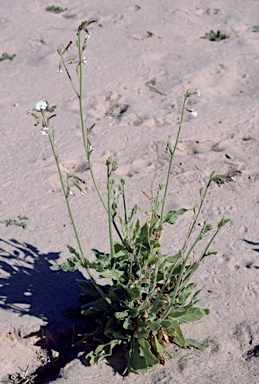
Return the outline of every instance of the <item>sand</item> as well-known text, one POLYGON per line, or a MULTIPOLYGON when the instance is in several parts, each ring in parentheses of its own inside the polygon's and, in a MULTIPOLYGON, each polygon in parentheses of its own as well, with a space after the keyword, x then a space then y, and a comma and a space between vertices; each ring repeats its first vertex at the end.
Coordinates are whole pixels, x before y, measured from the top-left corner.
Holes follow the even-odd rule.
MULTIPOLYGON (((0 160, 1 164, 1 220, 25 215, 29 218, 26 229, 1 225, 0 266, 0 380, 10 374, 22 375, 28 366, 27 378, 46 360, 44 348, 65 347, 74 322, 63 316, 63 310, 77 307, 77 297, 80 292, 75 280, 82 278, 82 271, 71 273, 50 271, 49 266, 67 259, 67 244, 76 245, 47 137, 41 135, 27 111, 34 109, 36 101, 45 100, 58 107, 53 125, 57 131, 56 146, 63 173, 74 172, 86 180, 86 196, 76 192, 71 201, 85 252, 92 258, 91 248, 108 251, 107 220, 91 182, 82 146, 77 101, 65 73, 57 73, 58 61, 57 48, 75 40, 75 33, 82 20, 98 19, 91 28, 84 79, 84 107, 88 125, 96 123, 92 139, 94 147, 93 162, 97 180, 103 193, 105 189, 105 160, 112 153, 119 163, 117 178, 126 178, 128 203, 149 206, 141 190, 148 191, 157 166, 158 170, 157 183, 165 179, 168 157, 165 152, 168 135, 176 136, 183 95, 187 89, 199 89, 202 96, 190 99, 189 107, 198 110, 198 117, 187 114, 175 160, 168 201, 169 209, 190 208, 199 201, 199 188, 203 187, 212 171, 232 176, 222 189, 213 184, 207 199, 204 215, 214 225, 223 215, 231 219, 213 245, 218 254, 207 259, 194 276, 201 290, 202 305, 210 308, 211 314, 201 321, 184 327, 187 336, 209 343, 206 351, 184 350, 173 346, 169 348, 173 358, 164 365, 152 370, 144 377, 131 374, 124 379, 116 369, 104 362, 90 368, 82 356, 76 356, 55 376, 46 381, 64 384, 142 383, 151 384, 187 383, 206 384, 259 384, 258 354, 259 336, 258 304, 259 292, 259 240, 258 95, 259 33, 253 32, 252 27, 259 24, 258 1, 155 0, 129 1, 59 1, 54 4, 68 9, 60 14, 47 13, 44 8, 52 3, 35 0, 0 0, 1 53, 16 54, 13 60, 0 60, 1 82, 0 160), (227 34, 230 38, 217 42, 201 38, 212 29, 227 34), (150 89, 147 82, 156 78, 155 90, 150 89)), ((177 250, 183 231, 189 223, 181 220, 164 242, 168 250, 177 250)), ((72 48, 68 58, 74 59, 72 48)))

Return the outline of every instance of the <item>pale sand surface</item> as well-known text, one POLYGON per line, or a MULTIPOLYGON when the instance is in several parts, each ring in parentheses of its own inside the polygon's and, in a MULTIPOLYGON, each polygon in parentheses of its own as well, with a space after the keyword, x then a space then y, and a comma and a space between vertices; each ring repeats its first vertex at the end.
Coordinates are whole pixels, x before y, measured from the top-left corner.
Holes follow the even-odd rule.
MULTIPOLYGON (((75 172, 86 181, 86 197, 76 193, 72 201, 84 247, 88 255, 93 247, 105 251, 109 249, 106 217, 91 184, 81 143, 77 102, 65 74, 57 74, 58 62, 57 48, 75 39, 75 31, 82 20, 96 18, 99 22, 91 27, 92 34, 86 54, 88 61, 85 70, 85 110, 88 125, 97 123, 93 134, 93 161, 98 182, 105 192, 105 161, 112 152, 120 164, 117 175, 126 179, 128 190, 128 205, 138 203, 147 208, 148 203, 141 191, 148 191, 155 171, 155 161, 159 157, 157 183, 164 180, 168 159, 165 150, 168 134, 175 135, 184 91, 200 88, 201 97, 192 98, 189 106, 199 111, 198 117, 187 116, 176 157, 168 202, 169 208, 192 207, 198 200, 198 191, 205 183, 211 172, 236 174, 236 178, 221 189, 214 184, 209 194, 204 215, 214 224, 223 215, 232 220, 213 245, 219 254, 207 259, 195 275, 201 291, 202 304, 211 308, 211 314, 198 323, 184 326, 186 335, 210 343, 209 348, 201 352, 170 347, 173 358, 164 365, 152 370, 144 377, 131 374, 124 379, 125 383, 167 384, 171 383, 222 384, 259 384, 258 356, 245 360, 245 354, 259 344, 258 300, 259 296, 259 194, 258 103, 259 33, 252 32, 252 27, 259 24, 259 0, 206 1, 202 0, 141 0, 135 3, 129 0, 61 1, 53 3, 69 10, 58 15, 45 12, 47 1, 31 0, 0 0, 1 51, 16 55, 13 61, 0 61, 1 85, 0 112, 1 220, 21 214, 29 217, 28 229, 1 226, 0 267, 0 377, 29 367, 29 374, 40 365, 39 354, 43 334, 49 346, 66 343, 72 322, 61 314, 65 308, 76 307, 79 290, 74 280, 82 277, 81 272, 59 273, 50 271, 50 265, 69 256, 65 245, 75 243, 47 137, 41 135, 26 112, 42 99, 57 105, 57 116, 54 122, 57 132, 57 145, 63 172, 75 172), (231 37, 219 43, 200 38, 212 29, 224 32, 231 37), (158 93, 152 91, 144 84, 155 77, 158 93)), ((68 363, 59 376, 47 382, 87 384, 123 383, 123 378, 106 363, 88 368, 80 356, 68 363)), ((172 252, 178 249, 181 235, 189 224, 182 219, 165 242, 165 248, 172 252)), ((73 59, 72 49, 68 56, 73 59)))

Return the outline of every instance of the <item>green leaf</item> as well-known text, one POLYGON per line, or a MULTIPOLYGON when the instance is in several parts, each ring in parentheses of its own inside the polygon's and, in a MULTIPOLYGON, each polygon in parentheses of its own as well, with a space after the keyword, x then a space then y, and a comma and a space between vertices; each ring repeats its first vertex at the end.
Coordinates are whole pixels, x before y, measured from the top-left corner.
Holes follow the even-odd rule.
POLYGON ((80 256, 73 247, 68 245, 69 246, 67 246, 69 250, 74 256, 67 259, 67 261, 59 265, 54 265, 49 268, 52 270, 57 270, 61 269, 66 272, 66 271, 70 271, 72 272, 76 270, 80 267, 81 267, 82 263, 80 256))
POLYGON ((147 84, 151 84, 149 85, 155 86, 156 84, 156 78, 155 77, 153 78, 146 83, 147 84))
POLYGON ((121 324, 118 324, 118 323, 114 317, 112 317, 107 321, 104 333, 105 336, 113 340, 114 339, 121 339, 129 341, 130 340, 130 336, 127 331, 124 330, 121 326, 121 324))
POLYGON ((93 129, 95 126, 95 124, 91 125, 91 126, 87 128, 87 133, 88 135, 92 133, 93 129))
POLYGON ((163 329, 168 335, 173 337, 173 342, 178 345, 182 347, 186 347, 186 341, 183 335, 180 327, 177 321, 175 321, 165 320, 161 322, 161 326, 163 329))
POLYGON ((212 255, 216 255, 218 252, 213 251, 209 251, 205 253, 202 257, 202 259, 208 256, 212 255))
POLYGON ((157 337, 154 334, 152 338, 151 337, 151 342, 154 353, 157 358, 158 356, 158 358, 162 364, 164 364, 165 358, 165 357, 170 359, 172 356, 167 352, 165 347, 159 342, 157 337))
POLYGON ((129 371, 142 374, 146 373, 149 368, 153 367, 158 364, 159 364, 159 360, 155 357, 153 353, 151 352, 149 343, 144 339, 139 339, 139 340, 135 337, 133 337, 132 342, 132 346, 128 354, 128 361, 129 371))
POLYGON ((155 307, 156 313, 160 312, 161 309, 166 307, 167 303, 167 301, 162 299, 160 299, 156 304, 156 309, 155 307))
POLYGON ((68 258, 67 261, 59 265, 54 265, 50 267, 50 269, 55 271, 61 269, 66 272, 69 271, 73 272, 81 267, 82 264, 80 259, 79 261, 77 257, 70 257, 72 258, 68 258))
MULTIPOLYGON (((85 304, 81 306, 81 311, 82 315, 87 316, 92 315, 90 314, 95 314, 98 312, 104 313, 109 307, 109 305, 106 300, 102 299, 104 298, 99 298, 98 300, 94 300, 85 304)), ((101 317, 101 314, 100 315, 101 317)))
POLYGON ((208 233, 212 228, 212 225, 208 223, 205 221, 203 225, 203 226, 200 237, 203 238, 204 234, 205 236, 207 232, 208 233))
POLYGON ((121 344, 121 340, 119 339, 115 339, 105 344, 104 343, 99 345, 94 351, 92 351, 86 355, 86 358, 89 359, 90 364, 93 365, 98 363, 110 356, 112 355, 113 348, 117 345, 121 344))
POLYGON ((124 274, 123 271, 115 270, 107 270, 103 272, 102 271, 99 277, 102 278, 109 278, 114 280, 119 281, 123 274, 124 274))
POLYGON ((164 199, 159 200, 160 193, 163 188, 163 185, 161 184, 159 184, 156 195, 153 201, 152 208, 152 212, 156 215, 158 212, 159 208, 163 203, 164 199))
POLYGON ((126 318, 123 323, 123 328, 127 330, 127 329, 132 330, 133 328, 132 321, 128 318, 126 318))
POLYGON ((168 316, 168 318, 176 320, 180 323, 184 323, 193 322, 201 320, 204 316, 209 314, 210 310, 202 307, 195 307, 194 308, 192 304, 190 304, 184 308, 176 310, 172 310, 168 316), (184 309, 184 312, 181 311, 184 309))
POLYGON ((115 256, 113 257, 117 258, 124 257, 128 253, 126 248, 123 244, 119 243, 114 243, 114 246, 115 256))
POLYGON ((130 215, 128 219, 128 222, 130 222, 136 214, 138 210, 138 206, 136 205, 135 204, 131 211, 130 215))
POLYGON ((54 6, 55 5, 51 6, 47 6, 45 10, 48 12, 54 13, 57 14, 61 13, 67 10, 67 8, 62 8, 58 6, 54 6))
POLYGON ((259 26, 253 26, 252 29, 253 32, 259 32, 259 26))
POLYGON ((72 246, 68 245, 67 246, 67 247, 70 253, 74 254, 79 261, 81 259, 79 254, 72 246))
POLYGON ((116 319, 121 320, 128 316, 128 311, 124 311, 120 312, 115 312, 114 315, 116 318, 116 319))
POLYGON ((177 220, 179 216, 184 214, 184 213, 188 211, 188 209, 183 208, 176 211, 167 211, 165 214, 164 218, 163 223, 167 223, 174 224, 177 220))
POLYGON ((206 349, 209 346, 207 345, 202 343, 194 339, 192 339, 186 338, 187 345, 190 347, 191 347, 202 350, 206 349))
POLYGON ((229 36, 223 33, 218 30, 219 31, 215 32, 212 29, 208 34, 207 32, 203 38, 207 39, 211 41, 215 41, 218 42, 225 39, 229 38, 229 36))
POLYGON ((148 341, 143 338, 141 338, 139 339, 140 353, 140 357, 144 357, 146 361, 148 367, 152 367, 160 362, 158 360, 151 351, 150 345, 148 341))
POLYGON ((181 288, 180 293, 178 295, 177 302, 183 304, 185 304, 187 300, 190 296, 192 294, 194 287, 195 289, 196 284, 194 283, 189 283, 191 284, 187 284, 181 288))
POLYGON ((88 294, 93 297, 100 297, 100 294, 96 289, 94 285, 91 280, 77 280, 78 285, 88 294))
POLYGON ((0 61, 7 60, 8 60, 12 61, 16 56, 16 54, 10 55, 6 52, 4 52, 0 58, 0 61))
POLYGON ((121 227, 122 233, 125 238, 128 238, 129 234, 129 231, 128 226, 123 220, 120 216, 119 218, 121 227))
POLYGON ((136 318, 137 328, 137 334, 139 338, 148 338, 150 332, 146 326, 146 321, 143 320, 139 317, 136 318))
POLYGON ((135 286, 136 287, 130 287, 130 289, 128 293, 131 301, 133 301, 138 298, 141 294, 141 291, 139 287, 135 286))
POLYGON ((164 256, 166 257, 166 261, 170 263, 175 264, 177 261, 177 265, 179 262, 183 262, 182 261, 181 253, 179 251, 176 255, 172 256, 164 256))
POLYGON ((52 269, 50 270, 57 271, 61 269, 61 266, 57 264, 53 265, 49 268, 52 269))
POLYGON ((230 222, 230 219, 227 219, 223 216, 219 223, 218 224, 218 229, 220 229, 221 228, 229 222, 230 222))
POLYGON ((127 290, 122 287, 118 285, 113 285, 110 290, 109 294, 109 298, 110 298, 112 302, 118 302, 122 304, 122 303, 127 302, 129 298, 129 294, 127 290))
POLYGON ((152 332, 153 333, 159 330, 160 327, 161 329, 161 324, 159 322, 159 318, 157 321, 153 321, 147 320, 146 323, 147 326, 152 332))
POLYGON ((191 302, 193 305, 199 302, 200 300, 199 301, 198 296, 201 291, 201 289, 197 290, 194 294, 191 299, 191 302))

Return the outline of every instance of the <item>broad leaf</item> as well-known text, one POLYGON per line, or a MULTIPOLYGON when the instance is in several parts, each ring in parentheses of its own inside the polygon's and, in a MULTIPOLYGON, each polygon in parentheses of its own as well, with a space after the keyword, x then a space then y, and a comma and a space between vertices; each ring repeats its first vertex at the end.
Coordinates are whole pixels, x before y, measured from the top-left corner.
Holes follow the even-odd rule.
POLYGON ((206 309, 202 307, 195 307, 194 308, 192 304, 189 304, 189 305, 184 308, 183 308, 185 312, 183 314, 182 310, 172 310, 168 316, 168 318, 173 319, 178 321, 176 322, 182 323, 193 322, 201 320, 204 316, 209 314, 209 309, 206 309))
POLYGON ((179 216, 184 214, 184 213, 188 211, 188 209, 183 208, 176 211, 167 211, 165 214, 164 218, 163 223, 167 223, 174 224, 177 220, 179 216))
POLYGON ((141 339, 139 340, 135 337, 134 336, 131 344, 132 346, 128 354, 128 359, 129 371, 133 371, 134 372, 143 374, 147 372, 148 368, 154 367, 155 365, 159 364, 159 360, 154 356, 150 349, 150 345, 145 339, 141 339))
POLYGON ((182 347, 185 347, 186 345, 186 341, 183 335, 180 327, 178 323, 179 322, 166 320, 161 322, 161 325, 164 331, 170 336, 172 336, 173 340, 174 343, 182 347))

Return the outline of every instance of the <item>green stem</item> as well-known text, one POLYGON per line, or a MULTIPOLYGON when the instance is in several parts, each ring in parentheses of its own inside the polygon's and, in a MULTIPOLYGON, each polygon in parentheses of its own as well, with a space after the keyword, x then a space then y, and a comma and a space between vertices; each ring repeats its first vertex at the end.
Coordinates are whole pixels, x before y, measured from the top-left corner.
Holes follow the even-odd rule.
POLYGON ((81 244, 76 226, 74 220, 67 193, 64 182, 59 163, 59 159, 57 154, 56 153, 55 149, 53 135, 52 137, 50 133, 48 136, 53 154, 56 164, 57 167, 60 180, 63 193, 65 198, 68 211, 69 215, 78 245, 82 262, 84 262, 89 261, 85 258, 81 244))
POLYGON ((158 303, 162 296, 167 284, 171 277, 176 267, 176 264, 179 259, 180 256, 181 258, 181 252, 179 252, 179 255, 173 266, 171 268, 168 274, 160 291, 157 298, 156 299, 153 306, 151 310, 151 313, 155 313, 157 308, 158 303))
POLYGON ((82 55, 82 51, 81 46, 80 33, 78 33, 78 40, 79 64, 79 93, 78 95, 79 101, 80 117, 82 134, 84 147, 88 163, 91 176, 93 183, 101 202, 103 206, 107 213, 107 208, 96 181, 94 176, 93 169, 90 157, 91 155, 88 147, 89 145, 88 139, 88 135, 85 129, 84 123, 83 110, 83 86, 82 55))
POLYGON ((171 171, 173 162, 174 155, 177 148, 184 118, 184 114, 186 101, 189 96, 190 95, 186 93, 184 99, 182 107, 180 123, 179 124, 179 125, 176 139, 173 150, 171 147, 171 143, 168 143, 168 148, 170 152, 170 158, 167 176, 166 183, 162 205, 161 212, 160 225, 164 224, 163 223, 164 215, 165 204, 168 191, 169 183, 171 175, 171 171))
MULTIPOLYGON (((197 244, 201 239, 201 237, 202 229, 199 235, 194 242, 183 261, 181 268, 175 287, 171 299, 170 297, 171 303, 168 308, 161 317, 161 320, 164 320, 170 312, 172 308, 175 304, 175 299, 178 291, 180 287, 181 282, 186 265, 188 260, 189 260, 191 253, 197 244)), ((182 255, 182 250, 181 253, 182 255)))
POLYGON ((107 181, 108 199, 108 217, 109 233, 110 247, 111 259, 114 260, 114 256, 115 254, 113 238, 112 229, 112 223, 113 223, 111 207, 111 182, 110 178, 111 174, 109 167, 109 165, 107 165, 107 181))
POLYGON ((190 238, 194 229, 201 212, 204 202, 205 199, 208 191, 208 189, 211 183, 212 180, 211 177, 207 184, 205 189, 202 193, 200 204, 197 213, 195 213, 194 219, 187 235, 186 238, 185 242, 182 249, 184 250, 186 248, 188 241, 190 238))
POLYGON ((89 277, 93 283, 96 289, 105 300, 106 302, 112 306, 111 301, 103 292, 99 285, 96 282, 90 271, 89 266, 88 267, 89 261, 84 255, 77 229, 74 220, 72 212, 64 182, 59 163, 59 159, 57 154, 56 154, 53 137, 50 133, 49 135, 48 134, 51 147, 57 167, 63 193, 65 198, 68 211, 69 215, 75 235, 80 252, 81 259, 89 277))
MULTIPOLYGON (((75 87, 72 79, 65 63, 62 54, 61 57, 62 63, 66 71, 67 75, 76 94, 78 98, 79 102, 80 118, 82 135, 83 139, 83 143, 88 163, 91 176, 95 189, 104 208, 108 214, 108 209, 105 203, 95 178, 91 161, 91 154, 89 150, 90 141, 89 143, 88 133, 85 129, 84 119, 83 114, 83 102, 82 104, 83 97, 83 93, 82 58, 82 53, 80 35, 81 30, 77 35, 78 37, 77 43, 79 58, 79 62, 78 66, 80 71, 77 71, 79 82, 79 94, 75 87)), ((121 240, 122 238, 120 232, 114 221, 113 221, 115 229, 119 236, 121 240)))
MULTIPOLYGON (((187 245, 188 242, 196 224, 202 209, 203 204, 206 197, 209 186, 212 180, 210 177, 210 179, 206 186, 205 190, 202 194, 202 195, 199 207, 197 213, 196 212, 192 223, 183 246, 180 252, 180 256, 181 255, 185 252, 187 245)), ((176 286, 174 290, 173 295, 171 299, 171 304, 168 309, 165 313, 162 318, 164 319, 167 316, 171 309, 174 304, 174 302, 183 274, 186 264, 189 258, 192 251, 200 239, 200 235, 199 235, 190 249, 183 262, 180 273, 177 280, 176 286)), ((171 277, 172 274, 174 269, 174 265, 171 271, 170 271, 162 288, 160 293, 159 298, 161 297, 167 283, 171 277)), ((215 238, 216 234, 215 235, 209 243, 209 245, 205 248, 205 252, 207 250, 214 238, 215 238)))
POLYGON ((68 77, 75 92, 78 98, 79 98, 79 94, 78 91, 77 91, 72 79, 68 70, 65 62, 62 55, 61 56, 61 60, 66 72, 68 77))
POLYGON ((184 283, 180 285, 182 286, 179 288, 181 289, 187 284, 190 279, 192 275, 197 269, 201 261, 207 253, 207 252, 215 238, 219 232, 221 228, 218 228, 215 232, 206 246, 199 259, 196 263, 197 264, 193 267, 192 268, 190 272, 187 273, 189 273, 189 277, 188 275, 187 280, 185 276, 184 283))
MULTIPOLYGON (((89 150, 89 146, 90 144, 87 131, 85 129, 83 113, 83 105, 82 101, 83 97, 83 86, 82 55, 81 42, 80 38, 80 34, 78 32, 78 41, 79 63, 79 101, 80 117, 82 134, 84 147, 88 163, 91 176, 95 189, 96 190, 100 200, 105 210, 108 214, 109 216, 108 208, 105 203, 95 178, 91 161, 91 154, 89 150)), ((122 237, 116 224, 114 220, 111 222, 113 222, 115 229, 119 237, 123 242, 122 237)))
POLYGON ((122 192, 123 204, 124 210, 124 214, 125 224, 128 224, 127 211, 126 202, 125 193, 124 182, 121 183, 122 192))

